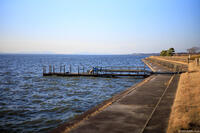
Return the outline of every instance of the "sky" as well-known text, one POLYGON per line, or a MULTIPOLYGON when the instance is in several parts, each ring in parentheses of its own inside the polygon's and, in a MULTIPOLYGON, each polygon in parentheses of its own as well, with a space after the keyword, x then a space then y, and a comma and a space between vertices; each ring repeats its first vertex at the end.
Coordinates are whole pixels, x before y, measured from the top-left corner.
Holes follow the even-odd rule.
POLYGON ((44 53, 67 54, 120 54, 143 53, 156 53, 174 46, 176 52, 185 52, 187 48, 195 46, 200 46, 200 0, 0 0, 0 53, 44 53))

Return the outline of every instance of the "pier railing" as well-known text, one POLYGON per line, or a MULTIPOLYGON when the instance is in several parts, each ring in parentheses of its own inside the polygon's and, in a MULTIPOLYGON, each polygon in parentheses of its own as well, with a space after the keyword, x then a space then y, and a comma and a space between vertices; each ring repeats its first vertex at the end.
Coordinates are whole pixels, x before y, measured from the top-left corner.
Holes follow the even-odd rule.
POLYGON ((151 72, 147 70, 147 69, 146 65, 142 66, 106 66, 102 67, 100 66, 92 67, 88 69, 88 66, 87 68, 82 65, 78 66, 66 65, 54 66, 56 65, 50 65, 46 66, 43 66, 43 75, 46 76, 54 76, 52 75, 59 76, 112 76, 110 77, 117 76, 149 76, 151 72), (74 71, 75 70, 77 71, 74 71))

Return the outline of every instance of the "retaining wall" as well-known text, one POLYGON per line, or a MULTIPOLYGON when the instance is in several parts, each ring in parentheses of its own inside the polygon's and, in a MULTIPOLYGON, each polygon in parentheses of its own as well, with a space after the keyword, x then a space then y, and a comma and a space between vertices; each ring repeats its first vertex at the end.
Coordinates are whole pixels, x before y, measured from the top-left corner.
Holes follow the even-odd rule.
POLYGON ((165 67, 166 68, 173 72, 184 72, 188 71, 188 65, 182 64, 180 63, 176 63, 168 61, 164 60, 166 61, 162 60, 160 60, 156 58, 153 58, 149 57, 145 59, 153 64, 158 64, 165 67))

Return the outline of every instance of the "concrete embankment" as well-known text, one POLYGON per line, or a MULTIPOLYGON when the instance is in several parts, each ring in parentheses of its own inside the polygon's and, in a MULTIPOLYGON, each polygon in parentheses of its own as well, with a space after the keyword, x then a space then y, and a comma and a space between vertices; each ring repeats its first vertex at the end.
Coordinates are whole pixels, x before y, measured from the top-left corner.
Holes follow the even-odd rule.
MULTIPOLYGON (((52 132, 60 132, 83 133, 114 133, 118 132, 131 133, 162 132, 166 132, 168 121, 176 90, 179 78, 179 74, 173 75, 168 74, 163 75, 157 74, 159 75, 153 75, 149 77, 140 83, 129 88, 123 92, 114 96, 100 105, 88 111, 73 121, 69 123, 64 124, 52 131, 52 132)), ((163 67, 154 62, 153 64, 149 59, 145 59, 146 63, 155 71, 170 71, 165 67, 167 66, 163 67)))
POLYGON ((157 56, 152 56, 147 58, 143 61, 147 61, 148 63, 146 64, 150 65, 157 66, 159 70, 159 67, 164 68, 165 68, 165 72, 166 70, 169 71, 174 71, 178 72, 176 71, 181 71, 185 72, 188 71, 188 64, 187 62, 175 61, 167 59, 157 56))

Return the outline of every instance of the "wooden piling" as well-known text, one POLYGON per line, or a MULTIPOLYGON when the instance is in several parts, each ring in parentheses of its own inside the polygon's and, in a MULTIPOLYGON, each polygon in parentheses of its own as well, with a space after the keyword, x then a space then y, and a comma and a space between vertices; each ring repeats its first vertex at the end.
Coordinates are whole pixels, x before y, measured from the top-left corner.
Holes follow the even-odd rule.
POLYGON ((61 72, 62 66, 60 64, 60 74, 61 72))
POLYGON ((187 62, 189 65, 190 60, 191 59, 187 58, 187 62))
POLYGON ((51 73, 51 65, 49 65, 49 73, 51 73))
POLYGON ((53 73, 55 73, 55 66, 53 64, 53 73))
POLYGON ((195 63, 198 67, 199 65, 199 58, 195 58, 195 63))
POLYGON ((71 63, 69 66, 69 73, 73 72, 71 70, 71 63))
POLYGON ((67 65, 62 66, 64 67, 64 74, 65 72, 65 66, 67 65))
POLYGON ((78 75, 79 73, 79 65, 78 67, 78 75))

